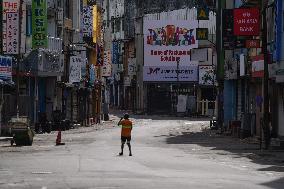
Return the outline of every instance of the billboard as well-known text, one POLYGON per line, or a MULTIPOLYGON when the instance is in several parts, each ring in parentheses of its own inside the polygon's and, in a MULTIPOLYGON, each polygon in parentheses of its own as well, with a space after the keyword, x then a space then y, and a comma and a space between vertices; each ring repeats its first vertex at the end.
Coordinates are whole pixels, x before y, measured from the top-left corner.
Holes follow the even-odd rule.
POLYGON ((170 82, 175 81, 173 82, 180 81, 186 81, 191 82, 198 81, 198 67, 197 65, 194 65, 190 66, 181 66, 178 68, 175 66, 144 66, 143 75, 144 81, 149 81, 147 82, 156 81, 165 81, 170 82))
POLYGON ((198 26, 198 21, 182 20, 148 20, 144 19, 143 32, 144 30, 144 66, 174 66, 178 61, 182 65, 190 65, 190 50, 194 48, 198 48, 198 42, 196 39, 196 29, 198 26))
POLYGON ((3 12, 2 19, 3 19, 2 23, 3 41, 3 53, 6 54, 18 54, 19 52, 19 25, 19 0, 3 0, 2 4, 3 12))
POLYGON ((46 48, 47 46, 47 4, 46 0, 42 0, 40 1, 36 0, 32 0, 32 27, 33 31, 32 36, 32 45, 33 49, 42 48, 46 48))
POLYGON ((239 36, 258 36, 260 32, 260 13, 258 8, 242 8, 238 9, 234 9, 234 35, 239 36))
POLYGON ((9 57, 0 56, 0 79, 4 81, 12 81, 12 59, 13 58, 9 57))

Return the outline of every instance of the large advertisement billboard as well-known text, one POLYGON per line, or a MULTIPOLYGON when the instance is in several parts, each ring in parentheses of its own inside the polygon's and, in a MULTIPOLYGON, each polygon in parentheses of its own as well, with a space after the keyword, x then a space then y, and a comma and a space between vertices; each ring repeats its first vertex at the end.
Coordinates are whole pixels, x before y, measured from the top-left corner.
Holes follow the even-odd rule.
MULTIPOLYGON (((143 31, 144 33, 144 72, 148 71, 149 67, 154 67, 164 69, 161 67, 167 67, 174 70, 178 63, 184 69, 188 69, 185 67, 193 65, 190 60, 191 52, 190 50, 194 48, 198 48, 198 42, 196 39, 196 29, 198 26, 198 21, 182 20, 150 20, 144 19, 143 31)), ((155 77, 156 81, 164 81, 165 79, 162 73, 159 74, 162 74, 155 77)), ((144 73, 144 81, 148 81, 150 76, 146 73, 144 73)), ((170 79, 171 76, 165 80, 170 81, 175 81, 178 79, 173 77, 170 79)), ((187 81, 192 81, 193 78, 187 77, 187 81)), ((153 80, 154 78, 150 79, 153 80)))

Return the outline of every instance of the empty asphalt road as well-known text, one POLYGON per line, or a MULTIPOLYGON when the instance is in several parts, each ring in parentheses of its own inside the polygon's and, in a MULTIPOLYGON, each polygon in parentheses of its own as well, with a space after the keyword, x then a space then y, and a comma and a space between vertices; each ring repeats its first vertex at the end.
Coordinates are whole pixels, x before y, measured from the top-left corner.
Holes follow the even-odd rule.
MULTIPOLYGON (((9 147, 7 143, 0 143, 0 189, 14 188, 19 189, 51 189, 55 188, 70 189, 87 189, 91 188, 104 189, 175 189, 204 188, 249 189, 272 188, 279 189, 284 188, 284 173, 283 160, 268 153, 257 153, 254 145, 247 145, 228 137, 218 136, 211 132, 203 132, 208 125, 207 121, 197 121, 170 119, 165 117, 161 118, 157 117, 144 119, 140 117, 134 120, 135 124, 133 131, 133 156, 129 157, 125 147, 125 156, 118 156, 120 149, 120 128, 112 127, 116 122, 104 123, 104 126, 83 128, 63 132, 63 141, 67 144, 63 146, 54 146, 56 133, 37 135, 33 147, 9 147)), ((113 121, 118 119, 112 116, 113 121)))

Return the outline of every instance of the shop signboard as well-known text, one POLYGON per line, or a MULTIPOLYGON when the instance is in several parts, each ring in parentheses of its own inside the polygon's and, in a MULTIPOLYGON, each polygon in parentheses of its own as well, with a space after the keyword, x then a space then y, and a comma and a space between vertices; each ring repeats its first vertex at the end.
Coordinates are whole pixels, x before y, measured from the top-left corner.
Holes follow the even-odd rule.
POLYGON ((216 79, 214 71, 213 66, 199 66, 199 83, 200 85, 204 85, 208 86, 213 85, 217 82, 215 82, 216 80, 214 79, 216 79))
POLYGON ((81 80, 81 72, 82 58, 78 56, 71 56, 70 59, 70 64, 69 81, 71 83, 79 83, 81 80))
POLYGON ((198 48, 198 42, 196 38, 196 29, 198 26, 198 21, 182 20, 172 20, 168 19, 160 20, 150 20, 144 19, 143 32, 144 30, 144 66, 160 66, 174 66, 178 61, 180 65, 186 66, 191 64, 190 59, 190 50, 194 48, 198 48))
POLYGON ((2 5, 3 10, 2 19, 3 19, 1 23, 2 23, 3 47, 3 53, 6 54, 18 54, 19 52, 19 4, 19 0, 3 0, 2 5))
POLYGON ((147 82, 148 81, 161 81, 176 82, 183 81, 194 82, 198 81, 198 65, 193 65, 191 66, 181 66, 178 68, 175 66, 144 66, 143 75, 143 80, 147 82))
POLYGON ((260 56, 256 56, 252 58, 252 77, 256 78, 260 78, 264 77, 264 56, 262 55, 258 55, 260 56))
POLYGON ((4 81, 12 81, 12 58, 10 57, 0 56, 0 79, 4 81))
POLYGON ((260 12, 258 8, 241 8, 237 9, 234 9, 234 35, 237 36, 258 36, 260 32, 260 12))
POLYGON ((47 4, 46 0, 40 0, 42 1, 36 0, 32 0, 32 27, 33 31, 32 36, 32 45, 33 49, 44 48, 48 47, 47 46, 48 41, 47 36, 47 4))

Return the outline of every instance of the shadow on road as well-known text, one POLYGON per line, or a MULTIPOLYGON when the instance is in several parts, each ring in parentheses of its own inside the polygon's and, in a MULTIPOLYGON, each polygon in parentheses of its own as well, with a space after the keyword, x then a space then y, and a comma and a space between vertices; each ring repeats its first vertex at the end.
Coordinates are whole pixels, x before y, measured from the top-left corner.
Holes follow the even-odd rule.
POLYGON ((264 183, 261 185, 275 189, 283 189, 284 183, 284 177, 281 178, 267 183, 264 183))
MULTIPOLYGON (((258 169, 258 171, 268 172, 273 173, 284 173, 284 153, 279 151, 263 151, 259 150, 259 144, 254 144, 243 141, 237 138, 233 138, 232 136, 226 136, 218 134, 217 135, 217 131, 213 131, 209 129, 204 129, 200 132, 181 132, 177 134, 171 134, 166 137, 167 144, 184 144, 182 145, 191 144, 196 144, 206 148, 211 151, 215 151, 217 155, 223 155, 225 156, 230 154, 234 158, 248 158, 252 163, 268 166, 265 168, 258 169)), ((276 189, 282 189, 284 186, 284 176, 282 179, 273 181, 274 182, 264 183, 263 185, 276 189)))

